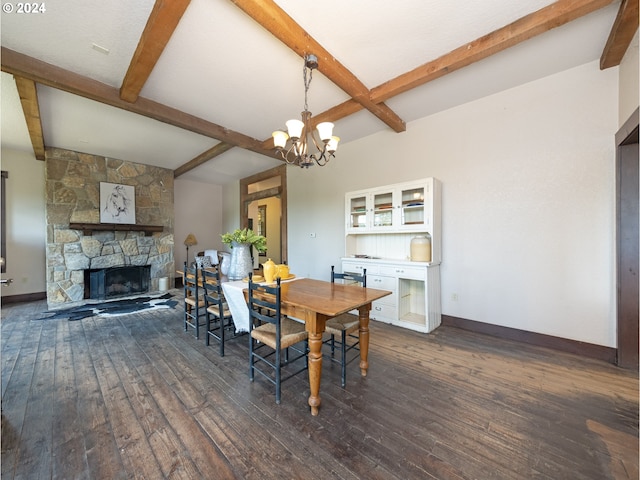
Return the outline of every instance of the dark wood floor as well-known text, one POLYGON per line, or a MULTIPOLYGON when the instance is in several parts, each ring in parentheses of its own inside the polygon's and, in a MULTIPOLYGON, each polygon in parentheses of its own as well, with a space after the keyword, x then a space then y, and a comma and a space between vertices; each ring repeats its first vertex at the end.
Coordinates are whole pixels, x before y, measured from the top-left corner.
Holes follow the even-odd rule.
POLYGON ((325 364, 321 388, 322 404, 319 417, 311 417, 307 404, 308 382, 305 374, 284 383, 282 405, 275 404, 272 386, 259 379, 250 384, 247 373, 248 353, 247 336, 229 342, 226 357, 183 331, 181 309, 132 314, 114 318, 90 318, 79 321, 37 319, 47 304, 39 302, 2 307, 2 478, 119 479, 141 478, 278 479, 619 479, 638 479, 638 375, 605 363, 445 327, 427 336, 372 321, 369 377, 360 378, 357 363, 350 364, 346 389, 340 389, 339 369, 325 364))

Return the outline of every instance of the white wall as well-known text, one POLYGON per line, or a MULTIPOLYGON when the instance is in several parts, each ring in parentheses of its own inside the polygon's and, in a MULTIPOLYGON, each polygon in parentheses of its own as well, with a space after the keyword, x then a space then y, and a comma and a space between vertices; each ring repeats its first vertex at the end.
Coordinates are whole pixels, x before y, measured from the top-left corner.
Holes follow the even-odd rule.
POLYGON ((176 269, 182 269, 186 258, 186 248, 183 242, 189 233, 193 233, 198 241, 197 245, 189 248, 190 263, 198 252, 208 249, 224 250, 224 246, 221 241, 220 236, 224 232, 222 224, 223 212, 223 186, 178 179, 174 183, 174 202, 175 224, 174 234, 175 240, 175 249, 174 254, 176 269))
MULTIPOLYGON (((240 227, 240 190, 239 181, 225 185, 223 188, 223 216, 222 233, 231 232, 240 227)), ((230 251, 230 247, 225 247, 226 251, 230 251)))
POLYGON ((616 347, 613 286, 614 166, 614 140, 618 119, 618 68, 600 71, 597 61, 567 71, 445 111, 409 124, 405 133, 385 132, 343 145, 329 166, 307 170, 291 169, 288 173, 289 217, 289 261, 292 273, 325 279, 330 265, 338 262, 344 251, 344 192, 431 176, 443 181, 443 219, 442 302, 443 314, 612 347, 616 347))
POLYGON ((45 185, 44 162, 35 159, 34 153, 5 149, 1 151, 2 170, 10 172, 6 184, 6 223, 7 269, 2 278, 13 278, 14 282, 9 286, 0 286, 0 292, 3 297, 16 295, 46 292, 46 273, 45 252, 46 238, 45 215, 45 185))
POLYGON ((619 99, 619 126, 622 126, 629 118, 639 105, 639 96, 640 92, 639 77, 639 34, 637 30, 636 33, 619 66, 619 90, 620 94, 619 99))

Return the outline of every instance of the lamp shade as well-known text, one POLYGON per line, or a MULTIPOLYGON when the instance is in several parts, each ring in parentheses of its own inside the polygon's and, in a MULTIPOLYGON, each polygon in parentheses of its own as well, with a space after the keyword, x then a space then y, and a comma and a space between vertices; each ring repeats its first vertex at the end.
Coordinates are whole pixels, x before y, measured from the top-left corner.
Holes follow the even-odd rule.
POLYGON ((188 247, 191 246, 195 245, 198 243, 196 238, 194 234, 190 233, 189 233, 185 239, 184 241, 184 245, 188 247))
POLYGON ((280 131, 273 131, 272 135, 275 147, 284 149, 286 145, 286 141, 287 141, 289 137, 286 132, 280 131))
POLYGON ((296 119, 287 120, 286 124, 288 131, 289 136, 294 142, 302 136, 302 132, 305 124, 301 121, 296 119))
POLYGON ((336 136, 333 136, 328 140, 327 145, 327 150, 332 153, 336 151, 337 149, 338 143, 340 140, 340 138, 336 136))
POLYGON ((316 127, 321 140, 326 143, 331 139, 333 130, 334 124, 330 122, 321 122, 316 127))

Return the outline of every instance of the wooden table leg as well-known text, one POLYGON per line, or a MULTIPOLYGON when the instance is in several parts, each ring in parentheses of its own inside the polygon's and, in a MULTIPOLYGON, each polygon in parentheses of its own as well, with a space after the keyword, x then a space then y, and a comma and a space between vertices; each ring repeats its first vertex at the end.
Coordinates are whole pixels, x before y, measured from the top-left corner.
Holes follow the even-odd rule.
POLYGON ((367 374, 368 364, 369 333, 369 313, 371 309, 371 304, 367 304, 359 308, 359 336, 360 358, 360 363, 361 375, 365 378, 367 374))
POLYGON ((321 401, 319 394, 322 369, 322 354, 321 350, 322 344, 322 333, 309 333, 309 343, 308 368, 310 392, 308 403, 311 408, 311 412, 314 416, 318 415, 319 408, 321 401))
POLYGON ((311 414, 315 416, 318 415, 321 400, 319 395, 322 370, 322 338, 325 327, 326 317, 313 312, 311 316, 306 319, 305 324, 309 336, 308 340, 309 344, 308 365, 310 392, 308 403, 311 408, 311 414))

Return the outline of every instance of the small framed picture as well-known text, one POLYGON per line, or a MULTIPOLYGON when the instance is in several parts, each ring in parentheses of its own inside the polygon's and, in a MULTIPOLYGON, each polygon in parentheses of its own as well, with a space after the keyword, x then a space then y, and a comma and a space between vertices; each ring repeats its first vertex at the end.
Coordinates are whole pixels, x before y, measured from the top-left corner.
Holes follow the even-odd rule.
POLYGON ((136 224, 135 215, 135 187, 127 185, 100 182, 100 223, 136 224))

